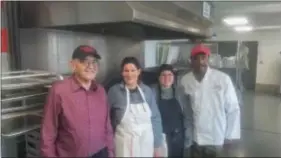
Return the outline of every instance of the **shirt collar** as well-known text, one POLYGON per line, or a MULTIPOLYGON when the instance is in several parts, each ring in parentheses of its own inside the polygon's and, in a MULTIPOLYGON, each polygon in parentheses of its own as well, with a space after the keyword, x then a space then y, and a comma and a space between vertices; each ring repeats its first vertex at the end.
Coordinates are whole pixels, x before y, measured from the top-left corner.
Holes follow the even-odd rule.
MULTIPOLYGON (((71 87, 73 91, 74 92, 80 89, 84 89, 86 88, 82 87, 73 74, 70 78, 71 80, 71 87)), ((92 81, 91 86, 89 90, 94 91, 98 90, 97 89, 97 85, 95 81, 92 81)))
POLYGON ((205 78, 206 77, 207 78, 209 76, 211 69, 208 65, 206 73, 204 77, 205 78))
POLYGON ((210 75, 212 70, 211 69, 208 65, 206 73, 203 78, 202 81, 202 83, 206 81, 208 81, 210 75))
POLYGON ((203 83, 206 79, 207 80, 212 70, 209 66, 208 66, 205 74, 201 82, 199 82, 196 78, 194 73, 192 73, 195 81, 199 83, 203 83))

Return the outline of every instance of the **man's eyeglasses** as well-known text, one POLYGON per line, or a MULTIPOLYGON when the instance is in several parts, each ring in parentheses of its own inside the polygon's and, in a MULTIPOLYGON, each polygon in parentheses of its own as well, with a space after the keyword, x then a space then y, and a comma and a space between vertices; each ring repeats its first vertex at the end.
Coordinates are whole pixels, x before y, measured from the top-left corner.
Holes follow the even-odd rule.
POLYGON ((81 60, 80 62, 87 67, 88 67, 92 66, 90 65, 95 66, 99 64, 99 61, 97 60, 81 60))

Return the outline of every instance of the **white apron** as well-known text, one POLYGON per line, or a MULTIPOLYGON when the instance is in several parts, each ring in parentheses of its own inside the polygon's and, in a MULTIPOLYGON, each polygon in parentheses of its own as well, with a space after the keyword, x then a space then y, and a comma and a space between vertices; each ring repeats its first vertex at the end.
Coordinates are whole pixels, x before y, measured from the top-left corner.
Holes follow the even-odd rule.
POLYGON ((137 87, 143 99, 143 103, 135 104, 130 104, 130 96, 129 91, 126 87, 126 92, 127 104, 125 112, 123 117, 119 125, 117 125, 115 135, 115 147, 116 157, 153 157, 154 149, 154 140, 152 127, 151 120, 151 111, 147 103, 142 90, 138 87, 137 87))

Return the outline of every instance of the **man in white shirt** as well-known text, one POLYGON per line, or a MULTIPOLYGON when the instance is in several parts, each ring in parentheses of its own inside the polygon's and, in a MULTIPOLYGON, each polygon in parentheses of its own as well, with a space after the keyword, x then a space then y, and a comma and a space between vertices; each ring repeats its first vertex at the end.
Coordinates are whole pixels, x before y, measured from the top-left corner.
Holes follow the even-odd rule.
POLYGON ((182 77, 181 81, 181 85, 184 89, 184 93, 189 97, 191 103, 193 115, 193 141, 194 143, 191 150, 192 157, 215 157, 219 156, 222 146, 229 143, 233 140, 240 139, 240 109, 235 89, 230 77, 226 74, 220 71, 213 69, 208 66, 208 58, 211 52, 209 48, 201 44, 194 46, 191 52, 191 59, 192 71, 182 77))

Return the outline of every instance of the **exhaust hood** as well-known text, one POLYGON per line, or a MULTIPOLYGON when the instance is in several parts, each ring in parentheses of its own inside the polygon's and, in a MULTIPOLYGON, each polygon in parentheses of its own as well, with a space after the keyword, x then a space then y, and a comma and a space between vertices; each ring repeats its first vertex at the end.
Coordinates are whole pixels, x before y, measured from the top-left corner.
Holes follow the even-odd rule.
POLYGON ((21 28, 27 28, 34 27, 59 29, 95 33, 108 34, 118 36, 124 36, 132 38, 151 39, 181 39, 206 38, 211 36, 210 27, 212 23, 210 19, 206 18, 202 15, 203 11, 203 2, 184 2, 188 7, 180 7, 176 2, 159 2, 143 1, 139 2, 131 1, 103 1, 56 1, 58 2, 52 1, 22 1, 20 4, 21 28))

